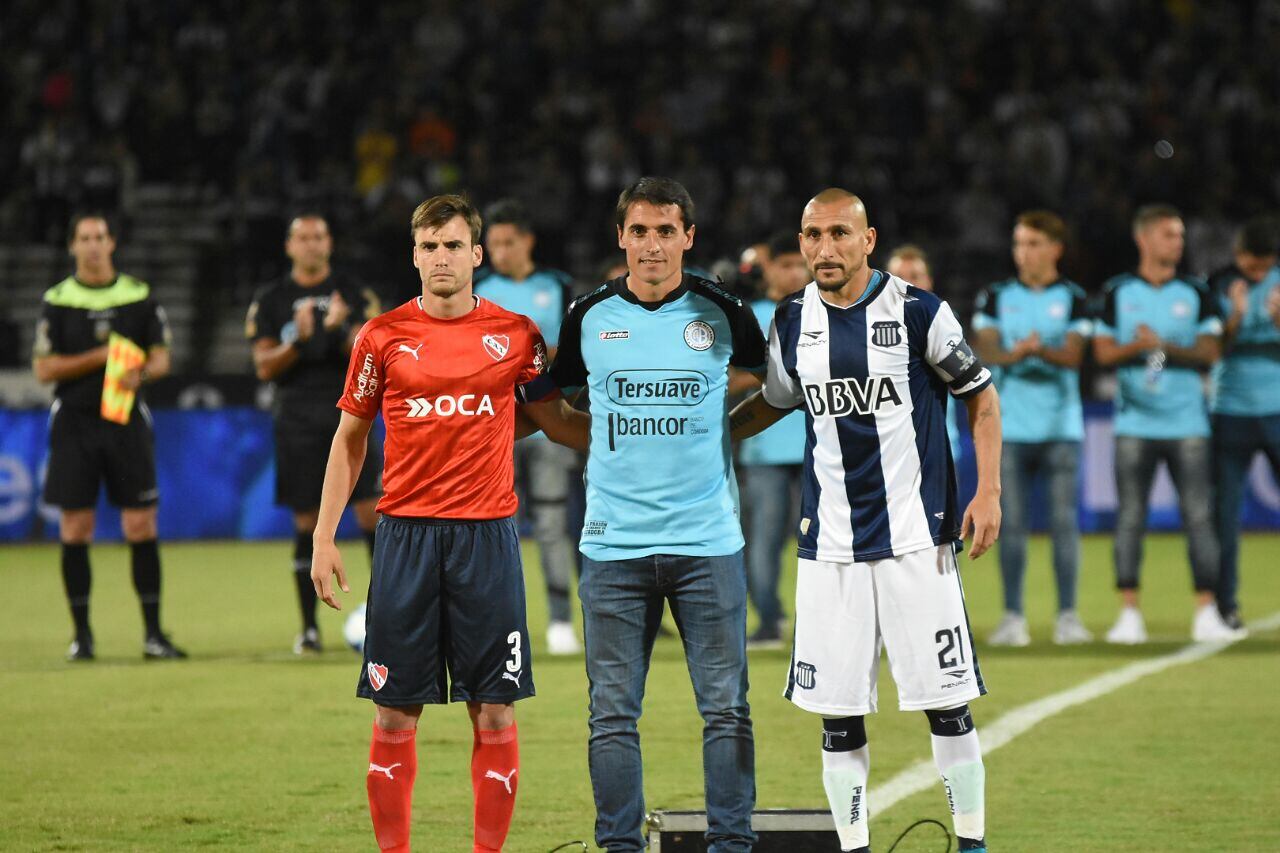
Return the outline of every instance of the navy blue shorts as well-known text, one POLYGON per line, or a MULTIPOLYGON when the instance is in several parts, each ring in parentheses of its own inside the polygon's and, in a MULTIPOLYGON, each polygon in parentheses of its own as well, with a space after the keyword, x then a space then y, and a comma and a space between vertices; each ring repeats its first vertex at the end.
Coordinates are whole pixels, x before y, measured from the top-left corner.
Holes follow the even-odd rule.
POLYGON ((394 707, 462 701, 505 704, 534 695, 523 575, 517 530, 512 519, 473 521, 407 519, 383 516, 377 525, 371 582, 367 601, 364 661, 356 693, 381 705, 394 707))

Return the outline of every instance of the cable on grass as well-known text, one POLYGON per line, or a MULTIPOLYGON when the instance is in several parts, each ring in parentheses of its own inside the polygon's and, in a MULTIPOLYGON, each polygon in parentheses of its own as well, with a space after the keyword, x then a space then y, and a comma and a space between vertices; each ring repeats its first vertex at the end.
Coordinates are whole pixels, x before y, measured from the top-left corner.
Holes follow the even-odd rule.
POLYGON ((944 853, 951 853, 952 838, 950 832, 945 825, 938 821, 933 819, 921 819, 907 827, 898 837, 888 849, 888 853, 892 853, 898 846, 901 841, 911 832, 919 826, 931 824, 937 826, 943 831, 947 846, 944 853))

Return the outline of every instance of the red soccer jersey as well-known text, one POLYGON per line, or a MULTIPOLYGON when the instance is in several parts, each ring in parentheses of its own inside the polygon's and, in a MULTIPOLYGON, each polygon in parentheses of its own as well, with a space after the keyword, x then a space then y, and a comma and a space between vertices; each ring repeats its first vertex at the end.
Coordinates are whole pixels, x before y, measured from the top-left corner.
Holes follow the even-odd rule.
POLYGON ((380 513, 402 517, 471 519, 479 520, 510 517, 518 507, 512 481, 515 403, 548 400, 558 392, 545 374, 547 349, 533 321, 476 296, 476 308, 453 320, 436 319, 424 312, 419 297, 366 323, 356 339, 339 408, 358 417, 371 420, 381 408, 386 430, 383 480, 384 494, 376 507, 380 513))

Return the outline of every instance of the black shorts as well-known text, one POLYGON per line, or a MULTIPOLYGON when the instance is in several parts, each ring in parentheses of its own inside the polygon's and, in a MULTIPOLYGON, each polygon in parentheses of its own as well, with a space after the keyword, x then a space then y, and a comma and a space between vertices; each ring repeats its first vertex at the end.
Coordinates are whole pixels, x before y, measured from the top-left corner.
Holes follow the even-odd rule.
POLYGON ((366 614, 365 658, 355 693, 380 705, 396 707, 462 701, 506 704, 535 695, 526 616, 524 583, 517 531, 513 520, 449 521, 405 519, 383 516, 378 523, 366 614))
POLYGON ((56 402, 51 411, 49 425, 49 459, 43 495, 44 502, 68 511, 96 507, 101 487, 105 484, 109 501, 117 507, 133 509, 154 506, 158 500, 152 416, 145 403, 140 403, 133 412, 128 424, 122 425, 103 420, 97 410, 68 408, 56 402))
MULTIPOLYGON (((276 481, 275 502, 296 512, 306 512, 319 509, 324 478, 335 429, 319 429, 314 426, 291 426, 288 422, 277 421, 274 430, 275 441, 276 481)), ((370 430, 365 460, 351 496, 353 502, 379 497, 381 493, 382 449, 370 430)))

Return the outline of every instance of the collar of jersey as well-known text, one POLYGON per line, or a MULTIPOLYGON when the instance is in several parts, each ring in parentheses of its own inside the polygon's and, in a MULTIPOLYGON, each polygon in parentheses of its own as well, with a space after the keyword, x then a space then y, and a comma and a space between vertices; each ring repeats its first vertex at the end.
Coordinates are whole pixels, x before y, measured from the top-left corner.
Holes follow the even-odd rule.
POLYGON ((872 269, 872 278, 868 286, 860 296, 858 300, 847 306, 840 306, 834 305, 822 298, 821 289, 818 290, 818 298, 828 308, 841 311, 851 310, 865 307, 871 301, 883 290, 888 278, 886 274, 878 270, 872 269))
POLYGON ((648 302, 642 301, 626 286, 627 274, 608 282, 613 291, 625 300, 652 312, 658 310, 665 305, 675 302, 687 292, 690 277, 688 273, 683 273, 680 284, 662 299, 655 302, 648 302))
POLYGON ((438 322, 449 323, 458 321, 470 316, 475 310, 480 308, 482 300, 479 296, 473 293, 472 297, 475 303, 473 309, 465 314, 455 318, 449 319, 443 319, 434 317, 425 311, 421 294, 413 299, 416 303, 422 317, 434 322, 438 322))
POLYGON ((1064 277, 1060 276, 1053 281, 1039 288, 1033 286, 1015 276, 1012 281, 1027 290, 1037 292, 1045 292, 1054 287, 1065 284, 1066 280, 1064 277))

